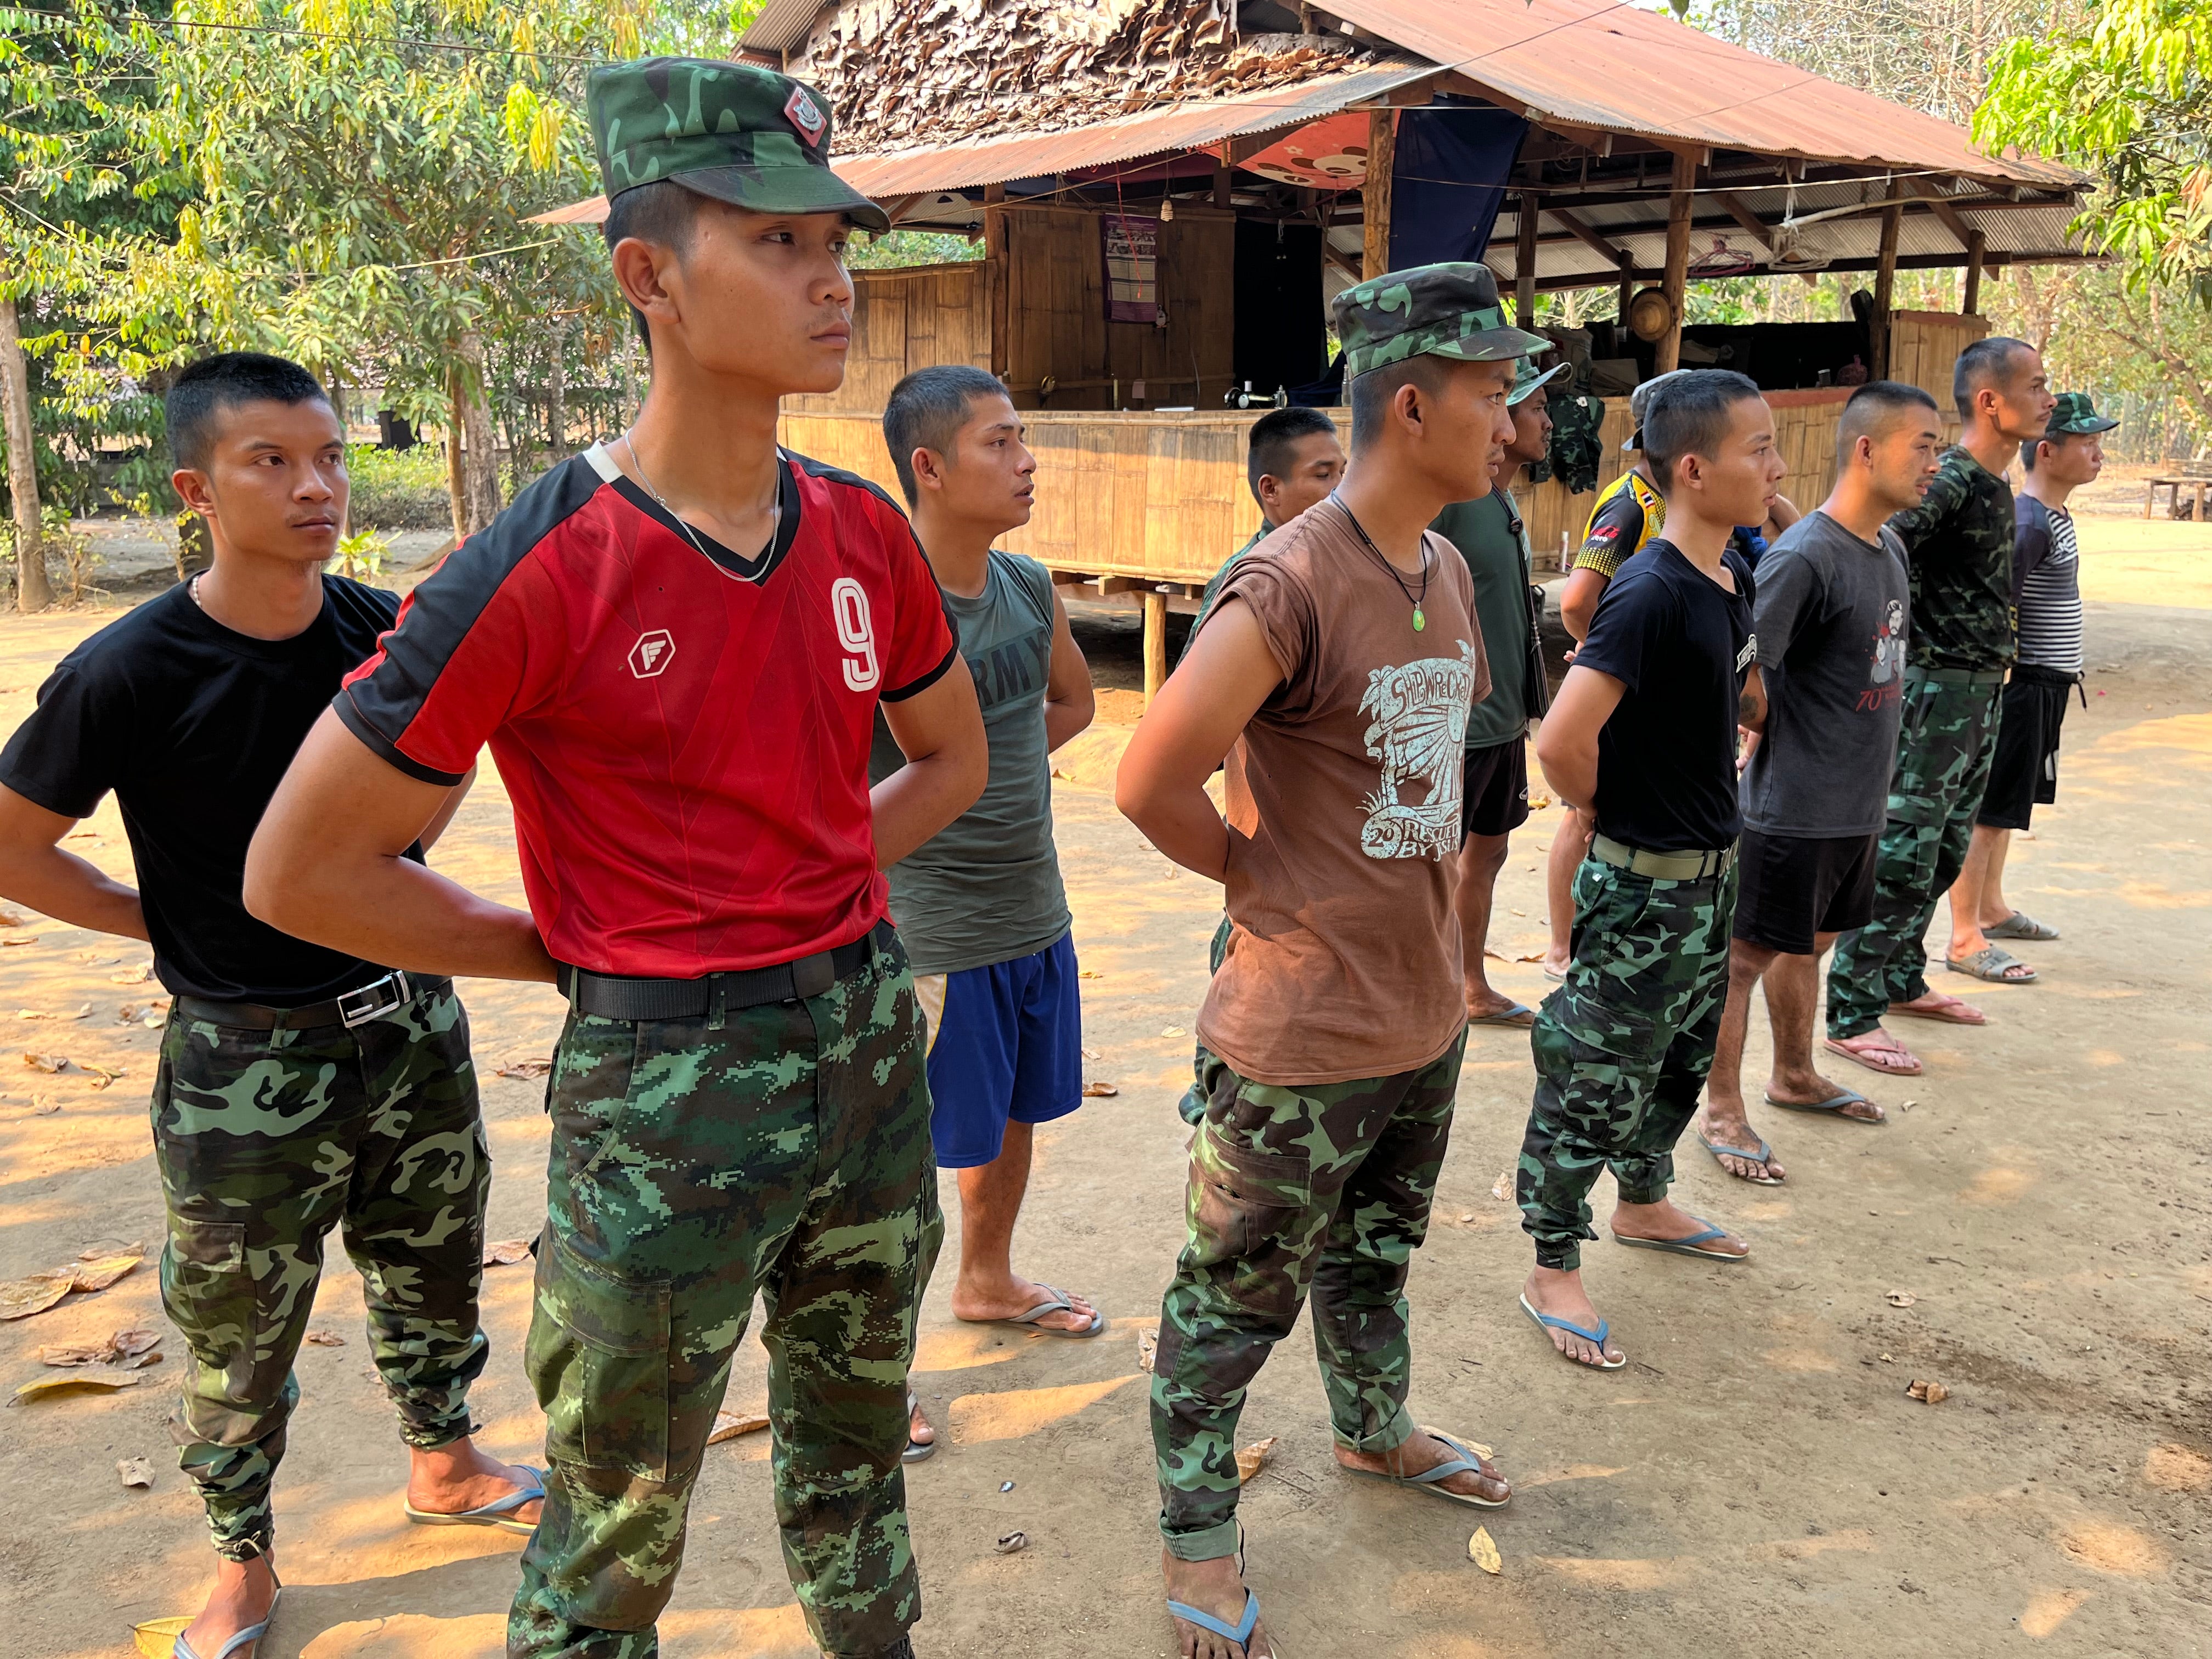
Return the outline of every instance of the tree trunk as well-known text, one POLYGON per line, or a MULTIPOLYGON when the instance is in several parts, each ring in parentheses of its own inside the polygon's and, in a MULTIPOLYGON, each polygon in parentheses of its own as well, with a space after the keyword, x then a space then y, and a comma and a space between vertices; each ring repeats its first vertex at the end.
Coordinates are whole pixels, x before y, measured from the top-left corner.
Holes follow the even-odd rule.
POLYGON ((558 465, 567 451, 564 345, 561 333, 556 330, 553 342, 548 382, 550 465, 558 465))
POLYGON ((35 466, 35 441, 27 358, 21 345, 15 301, 0 296, 0 402, 4 402, 4 427, 9 463, 9 479, 15 529, 18 609, 27 613, 43 610, 52 602, 52 593, 46 570, 35 466))
POLYGON ((472 331, 463 334, 458 346, 463 366, 460 384, 464 435, 463 484, 467 507, 469 532, 472 534, 486 527, 501 509, 501 492, 497 471, 497 449, 485 387, 485 356, 481 337, 472 331))
MULTIPOLYGON (((345 386, 340 371, 334 369, 331 374, 328 391, 334 415, 340 428, 342 445, 349 445, 348 408, 345 386)), ((354 532, 350 519, 350 495, 349 489, 345 510, 341 514, 340 538, 349 538, 354 532)), ((343 573, 349 577, 353 575, 352 562, 348 558, 343 573)))
POLYGON ((464 404, 459 369, 449 364, 447 374, 448 410, 446 424, 446 455, 450 509, 456 545, 469 534, 467 495, 465 489, 462 450, 464 404))

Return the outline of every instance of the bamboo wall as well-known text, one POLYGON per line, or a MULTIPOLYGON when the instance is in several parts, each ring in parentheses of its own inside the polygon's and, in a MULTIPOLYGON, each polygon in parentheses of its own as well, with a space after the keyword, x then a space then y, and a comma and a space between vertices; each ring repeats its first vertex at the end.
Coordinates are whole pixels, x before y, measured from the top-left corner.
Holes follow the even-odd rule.
POLYGON ((844 381, 836 393, 787 398, 786 410, 818 412, 845 411, 880 415, 896 381, 914 369, 940 364, 968 364, 988 369, 991 364, 988 271, 982 261, 969 261, 901 269, 853 271, 854 294, 852 340, 844 381))
MULTIPOLYGON (((1026 441, 1038 458, 1036 508, 1030 525, 1006 538, 1006 545, 1063 571, 1186 584, 1203 583, 1255 527, 1259 519, 1244 481, 1245 437, 1255 415, 1217 410, 1185 414, 1044 410, 1026 412, 1026 441)), ((1847 389, 1770 393, 1787 471, 1780 489, 1802 510, 1825 499, 1832 480, 1835 423, 1847 389)), ((875 415, 790 413, 782 421, 781 440, 788 447, 876 481, 896 496, 897 488, 875 415)), ((1562 533, 1577 542, 1595 495, 1571 496, 1557 479, 1518 494, 1538 567, 1556 568, 1562 533)), ((1601 485, 1618 476, 1628 458, 1619 447, 1631 432, 1626 398, 1607 399, 1601 485)), ((1331 410, 1347 432, 1348 415, 1331 410)))
POLYGON ((1923 388, 1935 397, 1947 422, 1947 440, 1956 436, 1957 414, 1953 396, 1953 375, 1957 358, 1969 343, 1989 336, 1990 322, 1981 315, 1901 310, 1892 314, 1889 340, 1889 378, 1923 388))

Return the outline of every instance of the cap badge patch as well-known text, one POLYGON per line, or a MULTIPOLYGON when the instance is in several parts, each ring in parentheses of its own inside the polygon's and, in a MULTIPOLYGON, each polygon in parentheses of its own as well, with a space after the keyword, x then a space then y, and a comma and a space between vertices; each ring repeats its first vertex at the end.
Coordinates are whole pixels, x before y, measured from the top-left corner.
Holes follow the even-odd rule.
POLYGON ((810 145, 819 145, 828 127, 826 117, 806 88, 801 85, 794 88, 784 107, 784 113, 810 145))

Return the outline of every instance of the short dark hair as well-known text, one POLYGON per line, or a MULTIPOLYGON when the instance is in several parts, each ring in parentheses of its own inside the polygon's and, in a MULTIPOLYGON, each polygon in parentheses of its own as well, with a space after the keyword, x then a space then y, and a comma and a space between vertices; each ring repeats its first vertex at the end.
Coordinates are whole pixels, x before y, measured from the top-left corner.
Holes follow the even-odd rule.
POLYGON ((1935 397, 1917 386, 1891 380, 1879 380, 1864 383, 1853 392, 1838 417, 1836 453, 1838 469, 1859 437, 1880 434, 1906 410, 1921 409, 1941 413, 1935 397))
POLYGON ((217 418, 223 410, 248 403, 266 401, 291 405, 313 401, 330 402, 327 392, 303 367, 289 360, 258 352, 228 352, 202 358, 185 368, 173 383, 165 401, 166 426, 172 453, 179 466, 200 471, 207 466, 215 438, 217 418))
POLYGON ((1954 371, 1953 396, 1954 406, 1962 422, 1970 416, 1972 396, 1979 390, 1990 386, 2002 386, 2010 380, 2020 356, 2033 349, 2024 342, 2009 337, 1991 336, 1969 343, 1958 357, 1954 371))
POLYGON ((883 431, 898 479, 909 507, 918 501, 918 487, 910 461, 914 450, 924 447, 946 455, 961 426, 968 420, 972 402, 978 398, 1009 395, 1006 384, 988 370, 965 365, 940 365, 919 369, 903 377, 892 390, 883 416, 883 431))
POLYGON ((1735 371, 1701 369, 1674 375, 1652 393, 1644 423, 1643 451, 1662 496, 1673 493, 1675 462, 1688 453, 1711 459, 1729 431, 1732 410, 1741 403, 1763 396, 1754 380, 1735 371))
MULTIPOLYGON (((661 179, 629 188, 612 197, 601 229, 610 252, 623 240, 633 238, 669 248, 681 257, 689 252, 696 232, 702 198, 673 179, 661 179)), ((645 315, 632 306, 632 318, 641 341, 650 352, 651 341, 645 315)))
POLYGON ((1372 441, 1380 430, 1397 390, 1410 383, 1426 392, 1436 392, 1443 375, 1443 363, 1431 354, 1419 353, 1400 361, 1375 368, 1354 378, 1348 387, 1352 416, 1352 449, 1356 453, 1372 441))
POLYGON ((1247 472, 1249 487, 1256 503, 1259 500, 1258 483, 1264 475, 1286 478, 1288 469, 1295 464, 1294 447, 1301 439, 1325 434, 1334 436, 1336 429, 1334 419, 1320 409, 1310 407, 1290 407, 1269 411, 1253 424, 1249 435, 1247 472))

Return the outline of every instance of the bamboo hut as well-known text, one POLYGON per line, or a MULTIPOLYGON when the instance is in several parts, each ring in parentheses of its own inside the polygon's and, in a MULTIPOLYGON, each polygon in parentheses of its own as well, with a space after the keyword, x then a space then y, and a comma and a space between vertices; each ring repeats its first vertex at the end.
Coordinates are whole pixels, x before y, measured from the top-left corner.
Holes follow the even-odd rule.
MULTIPOLYGON (((1259 405, 1277 398, 1333 404, 1325 301, 1361 276, 1440 258, 1485 258, 1525 319, 1543 291, 1617 288, 1622 319, 1562 340, 1606 406, 1601 486, 1618 472, 1633 381, 1677 365, 1721 364, 1746 371, 1770 393, 1791 467, 1784 490, 1805 505, 1826 493, 1837 412, 1853 379, 1887 374, 1927 386, 1948 410, 1953 361, 1987 325, 1978 314, 1981 283, 2012 264, 2086 258, 2069 234, 2084 177, 2032 156, 1982 152, 1962 129, 1765 58, 1650 11, 1594 0, 769 0, 740 47, 820 87, 839 115, 839 169, 905 226, 981 234, 981 260, 856 273, 854 346, 842 389, 786 404, 788 446, 890 483, 878 420, 889 388, 912 368, 956 361, 993 369, 1024 409, 1040 465, 1036 518, 1008 543, 1043 560, 1071 589, 1144 607, 1148 690, 1164 671, 1166 613, 1194 609, 1199 588, 1255 522, 1243 481, 1243 436, 1259 405), (1850 322, 1686 329, 1687 285, 1746 273, 1867 272, 1850 322), (1899 270, 1964 268, 1958 314, 1892 309, 1899 270)), ((1554 477, 1522 501, 1539 559, 1557 552, 1589 508, 1554 477)), ((544 216, 555 223, 603 217, 597 200, 544 216)))

